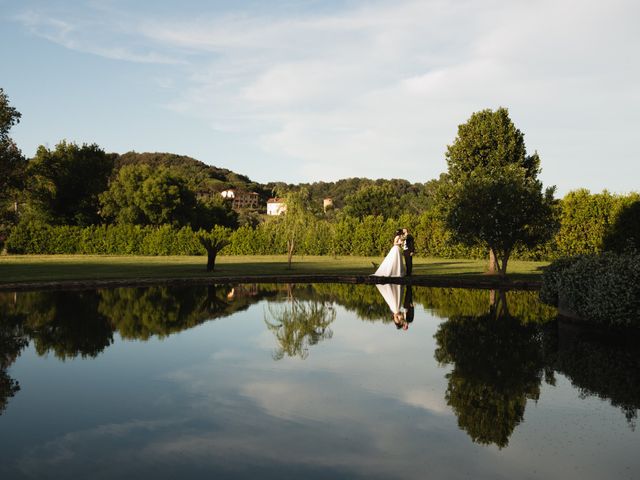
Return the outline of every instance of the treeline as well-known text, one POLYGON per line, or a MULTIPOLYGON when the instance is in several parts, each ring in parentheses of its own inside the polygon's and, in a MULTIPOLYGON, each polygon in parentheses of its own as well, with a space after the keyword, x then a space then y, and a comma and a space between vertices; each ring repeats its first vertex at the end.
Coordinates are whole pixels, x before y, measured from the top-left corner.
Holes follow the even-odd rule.
POLYGON ((503 259, 504 272, 509 257, 540 260, 580 254, 594 254, 607 250, 623 251, 640 247, 640 194, 617 195, 576 190, 559 201, 553 200, 553 188, 543 191, 538 176, 540 161, 537 154, 526 155, 522 133, 511 123, 506 109, 477 112, 459 130, 459 135, 447 151, 448 172, 426 183, 411 183, 403 179, 373 180, 362 178, 294 185, 282 183, 260 184, 230 170, 210 166, 189 157, 165 153, 107 153, 97 145, 62 142, 52 149, 41 146, 33 158, 26 160, 8 134, 21 117, 0 87, 0 248, 12 253, 79 253, 159 255, 205 253, 197 237, 220 226, 228 228, 229 243, 221 254, 355 255, 376 256, 387 253, 396 228, 407 227, 415 235, 418 255, 446 257, 485 257, 489 249, 503 259), (271 195, 283 196, 287 203, 287 214, 280 218, 268 217, 261 209, 234 211, 219 193, 226 188, 257 192, 264 206, 271 195), (331 206, 322 205, 325 198, 333 200, 331 206))
MULTIPOLYGON (((408 227, 416 237, 417 255, 451 258, 485 258, 487 252, 481 247, 471 248, 452 241, 436 210, 432 209, 417 215, 403 214, 395 218, 376 216, 327 218, 322 215, 307 218, 305 227, 297 240, 296 251, 298 255, 335 255, 380 256, 387 253, 396 228, 408 227)), ((134 225, 130 224, 96 225, 84 227, 63 225, 56 226, 41 222, 19 222, 8 238, 6 246, 9 253, 36 254, 122 254, 151 255, 204 255, 205 251, 197 237, 197 229, 172 225, 134 225)), ((534 260, 547 260, 577 254, 596 254, 606 250, 640 248, 640 234, 637 230, 640 194, 616 195, 605 192, 593 195, 584 189, 568 193, 560 202, 557 212, 561 227, 552 240, 533 249, 516 249, 515 258, 534 260)), ((245 225, 230 232, 228 245, 220 252, 224 255, 262 255, 287 253, 288 232, 283 217, 276 217, 255 226, 245 225)))

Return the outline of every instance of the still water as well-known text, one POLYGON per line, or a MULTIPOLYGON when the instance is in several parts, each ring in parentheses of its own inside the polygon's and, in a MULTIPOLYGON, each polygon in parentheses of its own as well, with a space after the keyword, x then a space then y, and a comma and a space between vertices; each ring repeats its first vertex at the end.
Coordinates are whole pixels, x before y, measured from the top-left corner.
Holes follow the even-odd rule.
POLYGON ((417 287, 328 285, 252 285, 172 288, 166 287, 106 289, 97 291, 0 293, 0 479, 248 478, 309 479, 538 478, 589 479, 640 478, 640 432, 635 428, 640 401, 640 355, 636 338, 611 337, 558 321, 554 310, 539 303, 535 292, 505 292, 417 287))

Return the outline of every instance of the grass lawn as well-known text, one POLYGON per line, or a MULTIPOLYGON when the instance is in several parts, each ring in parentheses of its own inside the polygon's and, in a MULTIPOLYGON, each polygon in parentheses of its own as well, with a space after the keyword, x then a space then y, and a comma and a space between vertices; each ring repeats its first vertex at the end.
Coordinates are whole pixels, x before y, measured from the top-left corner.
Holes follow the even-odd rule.
MULTIPOLYGON (((206 256, 170 256, 166 257, 142 256, 53 255, 12 255, 0 257, 0 283, 76 280, 151 278, 180 278, 302 274, 309 275, 367 275, 375 272, 371 262, 381 263, 382 257, 348 257, 314 256, 294 257, 292 269, 288 271, 286 256, 222 256, 217 259, 215 272, 205 272, 206 256)), ((414 276, 437 276, 454 277, 483 275, 486 269, 487 262, 483 260, 420 258, 414 258, 414 276)), ((512 261, 509 265, 509 278, 529 280, 540 278, 541 269, 547 262, 512 261)))

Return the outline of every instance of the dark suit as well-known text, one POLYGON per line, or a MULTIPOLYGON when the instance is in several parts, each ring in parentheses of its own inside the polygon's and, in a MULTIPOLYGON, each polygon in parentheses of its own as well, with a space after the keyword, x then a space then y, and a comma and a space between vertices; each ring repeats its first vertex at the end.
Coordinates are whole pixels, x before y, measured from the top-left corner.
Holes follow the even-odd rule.
POLYGON ((412 290, 412 285, 407 285, 406 293, 405 293, 403 301, 403 307, 405 310, 405 319, 407 323, 411 323, 414 318, 414 308, 412 290))
POLYGON ((415 245, 413 236, 409 233, 405 238, 403 249, 403 253, 405 261, 406 271, 406 275, 408 276, 412 274, 412 257, 415 252, 415 245))

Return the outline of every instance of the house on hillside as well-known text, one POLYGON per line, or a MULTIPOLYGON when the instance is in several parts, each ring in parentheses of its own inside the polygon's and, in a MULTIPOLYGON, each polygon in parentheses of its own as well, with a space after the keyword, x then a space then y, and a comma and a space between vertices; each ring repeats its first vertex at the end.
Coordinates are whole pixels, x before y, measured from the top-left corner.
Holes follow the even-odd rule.
POLYGON ((323 209, 326 214, 327 210, 333 209, 334 205, 333 203, 333 199, 329 197, 323 199, 323 209))
POLYGON ((267 215, 277 216, 286 213, 286 206, 284 198, 270 198, 267 202, 267 215))
POLYGON ((236 210, 250 208, 259 208, 259 194, 255 192, 249 192, 236 189, 228 189, 221 192, 220 193, 223 198, 232 202, 232 209, 236 210))

